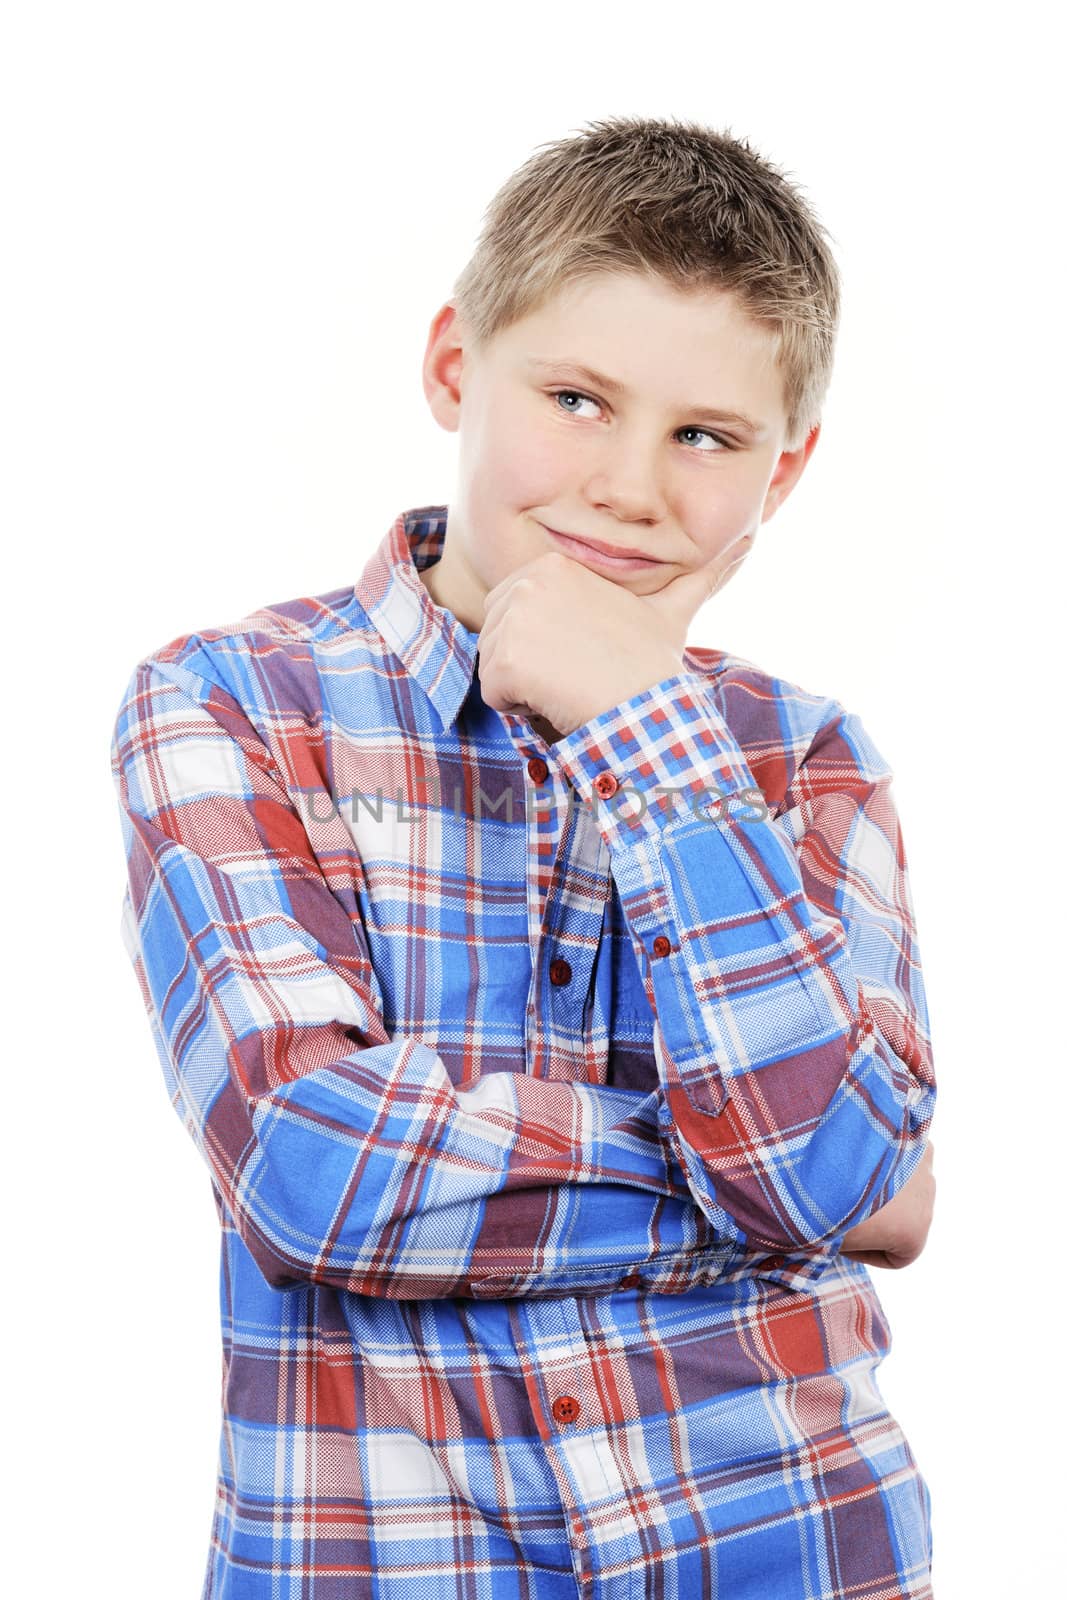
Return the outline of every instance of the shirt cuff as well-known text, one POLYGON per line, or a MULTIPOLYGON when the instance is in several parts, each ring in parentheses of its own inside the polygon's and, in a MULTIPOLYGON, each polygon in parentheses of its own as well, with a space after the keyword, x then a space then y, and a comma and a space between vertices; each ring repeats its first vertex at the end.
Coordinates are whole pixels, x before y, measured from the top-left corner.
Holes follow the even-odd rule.
POLYGON ((613 853, 644 843, 655 843, 673 823, 698 819, 706 822, 749 821, 766 814, 762 795, 705 679, 690 671, 680 671, 596 716, 555 742, 552 753, 581 802, 591 806, 602 836, 613 853))

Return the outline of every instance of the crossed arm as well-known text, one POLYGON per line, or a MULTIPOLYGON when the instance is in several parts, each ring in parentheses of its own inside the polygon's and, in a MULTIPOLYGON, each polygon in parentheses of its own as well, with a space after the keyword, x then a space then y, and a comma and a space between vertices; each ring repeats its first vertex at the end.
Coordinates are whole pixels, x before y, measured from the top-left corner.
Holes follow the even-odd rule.
MULTIPOLYGON (((799 845, 772 819, 763 846, 731 829, 647 822, 635 834, 618 821, 605 825, 617 881, 655 1010, 660 1086, 653 1094, 490 1071, 468 1090, 455 1089, 438 1054, 415 1036, 388 1035, 375 1003, 369 956, 355 902, 326 878, 272 752, 202 647, 182 660, 145 660, 134 672, 116 723, 111 751, 129 870, 122 925, 175 1109, 202 1154, 239 1233, 272 1285, 316 1281, 367 1294, 419 1298, 559 1288, 601 1293, 636 1265, 685 1259, 726 1239, 752 1249, 882 1248, 880 1241, 919 1173, 935 1091, 898 834, 884 774, 857 773, 842 762, 837 727, 793 796, 807 826, 799 845), (671 960, 649 958, 649 919, 671 929, 671 960), (859 870, 859 819, 882 836, 859 870)), ((571 733, 555 747, 580 792, 603 768, 606 749, 641 764, 662 748, 663 717, 692 753, 691 725, 715 714, 684 673, 571 733)), ((752 780, 723 723, 710 721, 717 742, 695 747, 700 773, 752 780)), ((335 861, 353 848, 339 833, 335 861)))

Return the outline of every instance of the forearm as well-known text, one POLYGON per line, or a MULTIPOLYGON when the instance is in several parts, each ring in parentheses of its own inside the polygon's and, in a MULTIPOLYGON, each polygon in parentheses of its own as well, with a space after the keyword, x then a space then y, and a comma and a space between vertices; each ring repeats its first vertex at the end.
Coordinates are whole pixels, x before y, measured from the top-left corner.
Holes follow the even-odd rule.
POLYGON ((895 813, 888 798, 889 774, 855 718, 840 717, 821 727, 787 794, 789 821, 807 826, 799 849, 786 821, 751 803, 760 793, 749 766, 707 687, 691 674, 678 675, 574 731, 555 750, 581 799, 595 805, 621 901, 656 1018, 655 1041, 661 1081, 660 1125, 685 1171, 692 1192, 716 1228, 755 1248, 809 1248, 834 1242, 904 1186, 921 1159, 935 1093, 921 978, 895 813), (616 782, 636 771, 648 796, 658 787, 680 789, 683 804, 602 803, 616 782))

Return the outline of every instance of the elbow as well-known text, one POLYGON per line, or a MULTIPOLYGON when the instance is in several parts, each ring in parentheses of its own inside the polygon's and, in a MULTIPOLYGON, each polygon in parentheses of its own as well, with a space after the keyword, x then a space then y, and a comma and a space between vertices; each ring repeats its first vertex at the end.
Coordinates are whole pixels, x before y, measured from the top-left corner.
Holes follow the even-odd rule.
POLYGON ((329 1279, 304 1260, 282 1247, 278 1239, 267 1233, 260 1220, 246 1208, 226 1206, 228 1221, 241 1242, 247 1255, 251 1260, 268 1286, 277 1290, 286 1290, 314 1283, 326 1283, 329 1279))
POLYGON ((314 1173, 305 1171, 301 1185, 281 1181, 259 1143, 252 1145, 249 1158, 238 1173, 213 1171, 213 1187, 221 1222, 237 1235, 247 1254, 270 1289, 287 1290, 312 1284, 348 1287, 349 1275, 329 1266, 329 1245, 315 1226, 310 1210, 316 1189, 314 1173))
POLYGON ((833 1250, 845 1233, 891 1199, 919 1164, 931 1117, 935 1092, 931 1075, 915 1076, 871 1029, 861 1029, 860 1036, 821 1051, 820 1067, 830 1082, 828 1093, 820 1095, 796 1057, 769 1064, 756 1075, 760 1092, 758 1108, 740 1076, 732 1080, 719 1111, 697 1111, 685 1089, 667 1091, 670 1131, 691 1189, 712 1224, 728 1227, 747 1248, 777 1252, 833 1250))
MULTIPOLYGON (((820 1199, 819 1215, 813 1205, 801 1214, 814 1224, 808 1242, 813 1246, 840 1246, 848 1235, 893 1208, 920 1168, 929 1158, 929 1133, 933 1092, 916 1083, 894 1119, 883 1122, 857 1114, 854 1102, 844 1100, 833 1117, 828 1115, 809 1152, 810 1170, 805 1187, 808 1193, 820 1199)), ((884 1231, 884 1218, 877 1225, 884 1231)))

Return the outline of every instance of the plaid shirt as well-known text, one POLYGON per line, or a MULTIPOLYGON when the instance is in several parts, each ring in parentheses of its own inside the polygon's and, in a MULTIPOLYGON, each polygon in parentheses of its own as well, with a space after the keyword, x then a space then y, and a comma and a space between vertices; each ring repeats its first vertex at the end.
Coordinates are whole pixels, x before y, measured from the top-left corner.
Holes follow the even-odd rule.
POLYGON ((110 747, 129 875, 121 922, 172 1103, 208 1166, 221 1226, 222 1422, 216 1504, 202 1600, 532 1596, 929 1597, 931 1539, 929 1489, 876 1381, 892 1337, 867 1268, 840 1253, 843 1234, 893 1197, 920 1163, 937 1094, 906 863, 887 767, 856 715, 719 649, 687 648, 684 669, 547 745, 523 716, 497 713, 480 697, 476 635, 432 601, 417 575, 442 554, 447 506, 401 512, 354 586, 263 608, 230 625, 182 635, 135 666, 110 747))

